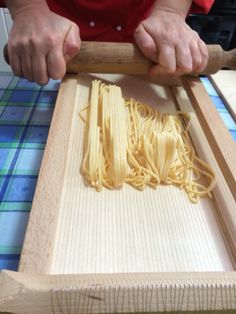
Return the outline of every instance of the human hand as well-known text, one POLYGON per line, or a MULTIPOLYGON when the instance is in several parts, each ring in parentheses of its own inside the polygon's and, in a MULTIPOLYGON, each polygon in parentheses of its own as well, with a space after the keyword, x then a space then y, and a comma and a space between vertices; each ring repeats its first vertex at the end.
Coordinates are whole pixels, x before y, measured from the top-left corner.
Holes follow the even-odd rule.
POLYGON ((171 74, 180 75, 192 72, 200 73, 205 69, 208 59, 208 51, 206 46, 195 31, 194 31, 186 24, 184 16, 174 11, 156 10, 145 20, 139 24, 134 34, 135 41, 145 56, 157 64, 151 68, 150 73, 152 75, 160 74, 161 75, 171 74))
POLYGON ((14 73, 18 76, 24 77, 31 81, 35 81, 39 84, 43 85, 47 83, 50 78, 57 79, 61 79, 64 75, 66 71, 66 63, 79 52, 81 42, 79 33, 79 29, 77 25, 69 20, 50 11, 46 5, 28 5, 17 11, 13 17, 13 26, 10 35, 8 45, 8 52, 11 66, 14 73))

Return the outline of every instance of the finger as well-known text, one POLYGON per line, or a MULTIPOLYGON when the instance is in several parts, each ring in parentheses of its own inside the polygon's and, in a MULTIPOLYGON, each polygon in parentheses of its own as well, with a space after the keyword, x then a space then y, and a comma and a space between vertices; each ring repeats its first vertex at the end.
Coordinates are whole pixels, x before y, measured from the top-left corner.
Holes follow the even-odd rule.
POLYGON ((180 43, 180 44, 177 45, 175 49, 176 53, 176 68, 177 66, 176 74, 181 75, 179 74, 189 73, 192 71, 193 65, 193 57, 190 49, 185 43, 184 45, 180 43))
POLYGON ((10 64, 13 71, 16 76, 22 77, 23 75, 21 68, 21 64, 20 59, 16 52, 12 51, 14 52, 9 52, 9 54, 10 64))
POLYGON ((199 69, 198 68, 202 63, 202 55, 197 42, 193 42, 192 44, 191 42, 190 49, 192 57, 192 68, 195 72, 197 70, 195 69, 199 69))
POLYGON ((170 76, 172 73, 167 72, 166 68, 163 67, 158 64, 156 65, 155 65, 150 69, 149 74, 152 76, 170 76))
POLYGON ((65 75, 66 69, 66 65, 62 51, 58 46, 56 50, 56 48, 50 52, 49 53, 47 56, 47 72, 49 76, 50 77, 54 79, 60 79, 65 75))
POLYGON ((47 84, 49 79, 47 71, 46 58, 46 56, 42 54, 43 55, 38 55, 36 54, 32 59, 33 78, 38 84, 43 85, 47 84))
POLYGON ((200 38, 198 42, 198 47, 201 54, 201 58, 202 58, 201 62, 194 70, 198 73, 199 73, 203 72, 207 65, 208 61, 208 50, 206 45, 200 38))
POLYGON ((145 56, 151 60, 156 63, 158 62, 158 53, 156 45, 153 39, 146 31, 142 25, 139 25, 134 34, 134 37, 137 44, 140 49, 145 56))
POLYGON ((161 74, 158 72, 160 71, 162 75, 163 74, 174 74, 176 70, 176 59, 175 50, 174 46, 165 45, 161 45, 160 48, 158 59, 158 67, 154 67, 150 70, 150 74, 153 75, 161 74))
POLYGON ((30 81, 33 81, 33 77, 32 64, 31 58, 29 54, 23 54, 23 52, 20 56, 21 63, 21 67, 22 71, 24 77, 30 81))
POLYGON ((77 25, 73 23, 71 27, 66 36, 63 47, 63 53, 65 61, 66 63, 76 55, 78 54, 81 46, 81 42, 79 29, 77 25))

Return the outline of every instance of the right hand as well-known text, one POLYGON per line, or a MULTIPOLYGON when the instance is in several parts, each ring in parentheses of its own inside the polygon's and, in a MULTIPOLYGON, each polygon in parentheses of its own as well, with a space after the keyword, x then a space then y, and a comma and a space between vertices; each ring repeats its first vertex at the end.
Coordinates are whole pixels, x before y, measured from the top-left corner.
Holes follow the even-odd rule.
POLYGON ((61 79, 64 75, 66 71, 66 63, 78 53, 80 48, 81 42, 78 26, 73 22, 50 11, 48 7, 44 6, 39 8, 33 8, 29 6, 16 13, 13 18, 13 26, 9 38, 8 51, 11 67, 16 76, 24 77, 30 81, 35 81, 39 84, 43 85, 47 83, 50 78, 55 79, 61 79))
POLYGON ((174 10, 171 11, 160 9, 153 12, 147 19, 142 21, 137 28, 134 34, 134 37, 138 46, 145 56, 150 59, 156 64, 151 68, 150 73, 152 75, 181 75, 193 72, 202 72, 206 67, 208 59, 208 52, 206 44, 200 39, 199 35, 188 26, 185 21, 185 16, 174 10))

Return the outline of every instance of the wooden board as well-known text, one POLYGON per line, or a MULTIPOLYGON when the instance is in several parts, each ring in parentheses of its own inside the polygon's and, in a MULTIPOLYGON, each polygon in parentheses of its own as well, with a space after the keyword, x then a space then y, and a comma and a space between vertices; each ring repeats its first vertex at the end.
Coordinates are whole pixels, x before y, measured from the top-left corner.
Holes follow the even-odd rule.
POLYGON ((205 199, 194 205, 190 203, 182 191, 174 187, 164 185, 156 190, 148 188, 142 193, 128 186, 118 191, 103 190, 100 194, 86 186, 80 174, 84 126, 78 115, 81 109, 87 104, 90 85, 95 76, 84 75, 79 77, 69 76, 64 80, 60 89, 42 165, 20 263, 19 273, 3 272, 0 277, 0 310, 16 313, 42 313, 91 313, 184 311, 205 310, 236 309, 236 255, 236 222, 235 201, 229 186, 201 125, 190 101, 183 87, 166 88, 151 84, 141 79, 124 76, 102 75, 103 80, 114 82, 121 86, 126 97, 135 96, 138 100, 147 102, 161 111, 173 112, 179 109, 189 112, 191 119, 191 136, 200 157, 212 165, 216 173, 217 182, 213 200, 205 199))
POLYGON ((213 75, 210 76, 212 82, 218 93, 224 102, 229 111, 236 122, 236 71, 224 70, 222 70, 217 73, 213 75))

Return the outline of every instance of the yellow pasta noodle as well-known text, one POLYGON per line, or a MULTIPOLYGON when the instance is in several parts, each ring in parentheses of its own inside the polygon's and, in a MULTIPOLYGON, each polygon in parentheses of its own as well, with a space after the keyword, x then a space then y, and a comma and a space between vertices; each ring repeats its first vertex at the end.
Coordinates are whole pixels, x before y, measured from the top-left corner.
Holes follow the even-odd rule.
POLYGON ((87 118, 82 120, 86 123, 86 129, 84 143, 84 154, 82 166, 82 173, 90 185, 101 191, 103 186, 110 189, 123 187, 124 182, 141 191, 147 186, 154 188, 161 184, 171 184, 177 186, 186 192, 191 202, 198 202, 200 197, 207 196, 211 197, 211 191, 215 184, 215 176, 213 170, 197 156, 188 135, 189 117, 187 113, 179 112, 175 114, 161 113, 147 105, 133 99, 123 100, 121 89, 117 86, 104 84, 100 81, 94 80, 92 86, 90 100, 86 108, 87 118))

